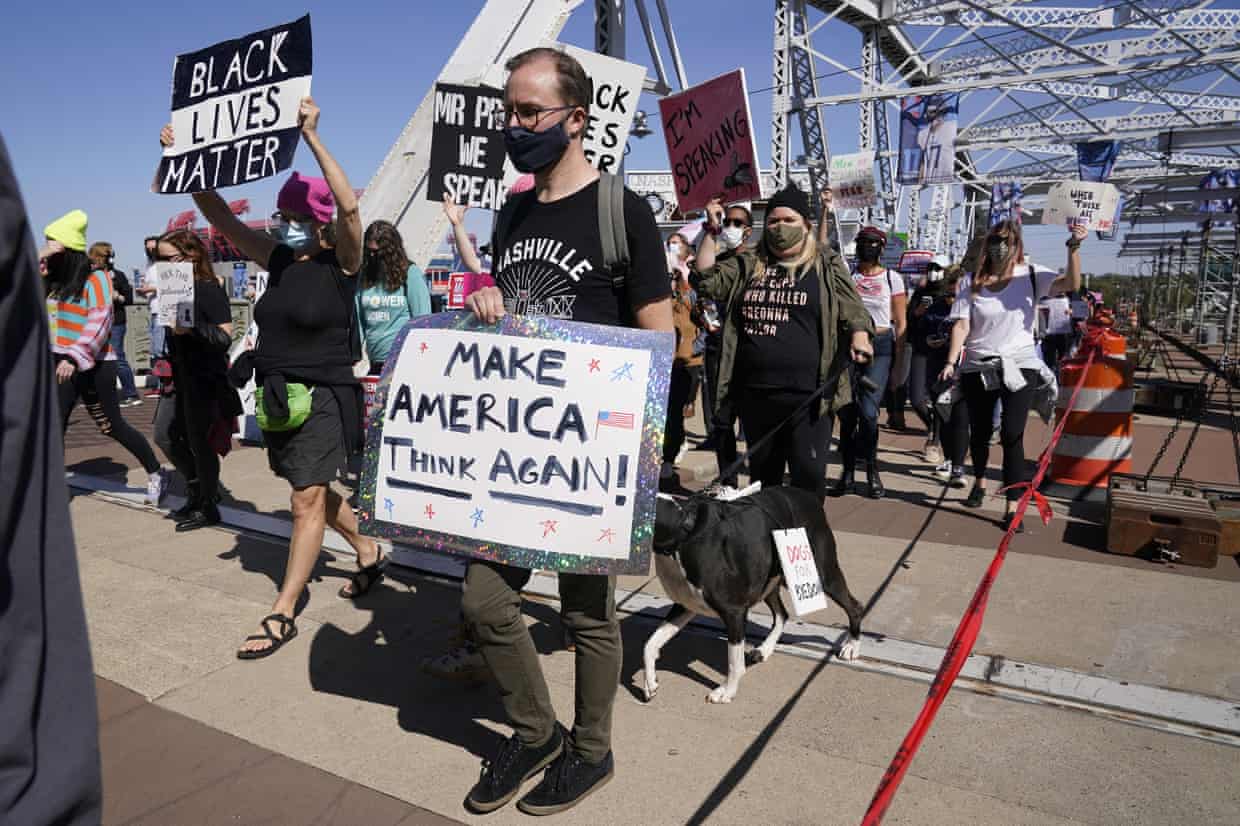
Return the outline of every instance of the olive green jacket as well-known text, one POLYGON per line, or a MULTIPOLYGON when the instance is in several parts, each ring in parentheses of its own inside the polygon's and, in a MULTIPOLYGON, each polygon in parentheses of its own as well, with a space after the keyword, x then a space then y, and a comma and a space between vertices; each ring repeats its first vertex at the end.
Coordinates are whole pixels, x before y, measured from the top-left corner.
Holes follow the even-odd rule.
MULTIPOLYGON (((874 336, 874 325, 862 302, 843 258, 834 249, 820 252, 816 273, 820 281, 822 348, 818 379, 820 387, 832 373, 850 360, 850 341, 852 332, 863 330, 874 336)), ((704 271, 692 271, 690 280, 700 297, 714 299, 726 312, 722 333, 717 398, 726 399, 734 378, 733 373, 738 342, 738 329, 741 322, 741 290, 758 266, 762 266, 755 252, 748 250, 719 256, 714 266, 704 271)), ((832 413, 851 402, 851 382, 838 380, 833 396, 828 390, 821 398, 819 408, 821 415, 832 413)))

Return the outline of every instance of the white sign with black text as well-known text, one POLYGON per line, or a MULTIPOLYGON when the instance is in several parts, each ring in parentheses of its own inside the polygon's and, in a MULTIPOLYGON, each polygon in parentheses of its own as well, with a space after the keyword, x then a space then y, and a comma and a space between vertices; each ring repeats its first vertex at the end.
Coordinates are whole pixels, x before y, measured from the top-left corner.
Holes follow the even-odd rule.
POLYGON ((804 528, 772 531, 787 589, 792 599, 791 612, 798 618, 823 609, 827 606, 812 547, 804 528))
POLYGON ((157 285, 159 300, 157 322, 160 326, 190 328, 194 327, 194 281, 193 264, 188 262, 175 263, 169 262, 162 262, 156 265, 157 285))
POLYGON ((624 156, 626 145, 646 75, 645 67, 565 44, 564 51, 578 61, 592 81, 593 92, 588 123, 583 140, 585 155, 600 172, 617 173, 624 156))

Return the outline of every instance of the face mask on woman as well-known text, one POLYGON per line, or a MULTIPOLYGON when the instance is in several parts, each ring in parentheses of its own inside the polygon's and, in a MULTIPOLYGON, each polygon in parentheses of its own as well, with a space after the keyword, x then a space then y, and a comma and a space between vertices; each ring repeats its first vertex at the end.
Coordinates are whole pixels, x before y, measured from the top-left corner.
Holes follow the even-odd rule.
POLYGON ((311 231, 309 224, 296 221, 284 221, 276 226, 275 233, 277 239, 299 253, 305 251, 311 247, 317 245, 317 240, 311 231))
POLYGON ((1007 240, 1002 238, 992 238, 987 240, 987 255, 992 267, 1001 267, 1007 263, 1010 255, 1011 249, 1007 240))
POLYGON ((744 227, 728 226, 721 230, 719 236, 719 242, 721 247, 726 251, 734 250, 740 246, 743 241, 744 231, 744 227))
POLYGON ((859 260, 869 262, 877 262, 883 249, 883 245, 877 242, 871 241, 863 241, 858 243, 857 248, 857 253, 859 260))
POLYGON ((777 253, 782 253, 794 248, 804 240, 805 230, 802 225, 795 223, 779 223, 768 225, 764 231, 764 237, 768 246, 777 253))

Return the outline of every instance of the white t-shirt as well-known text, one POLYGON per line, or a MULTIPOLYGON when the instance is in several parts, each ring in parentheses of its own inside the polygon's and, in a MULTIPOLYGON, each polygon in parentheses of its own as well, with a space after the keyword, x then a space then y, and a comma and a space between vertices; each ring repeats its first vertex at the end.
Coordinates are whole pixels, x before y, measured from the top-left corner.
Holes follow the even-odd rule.
POLYGON ((1046 335, 1070 334, 1073 330, 1073 319, 1068 298, 1064 295, 1043 297, 1041 303, 1047 313, 1046 320, 1046 335))
POLYGON ((891 269, 884 270, 868 275, 861 274, 859 270, 853 269, 852 277, 859 293, 863 304, 869 313, 877 330, 892 327, 891 300, 893 295, 902 295, 907 292, 901 274, 891 269))
MULTIPOLYGON (((144 274, 142 286, 145 288, 150 287, 157 288, 158 282, 155 264, 150 264, 144 274)), ((150 315, 153 319, 159 310, 158 292, 154 292, 148 298, 150 315)))
POLYGON ((1048 294, 1057 273, 1040 267, 1032 267, 1036 280, 1036 296, 1030 274, 1031 265, 1017 265, 1009 283, 999 292, 993 292, 986 286, 974 294, 971 284, 971 276, 962 277, 958 293, 948 316, 949 320, 969 319, 970 329, 964 346, 965 354, 962 370, 977 365, 982 359, 998 356, 1010 356, 1035 348, 1033 333, 1037 299, 1048 294))

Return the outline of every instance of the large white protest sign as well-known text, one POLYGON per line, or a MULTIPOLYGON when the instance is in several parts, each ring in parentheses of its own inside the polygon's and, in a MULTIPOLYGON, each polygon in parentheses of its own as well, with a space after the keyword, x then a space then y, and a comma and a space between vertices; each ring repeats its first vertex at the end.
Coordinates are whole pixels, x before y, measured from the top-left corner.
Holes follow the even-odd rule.
POLYGON ((1083 222, 1088 229, 1106 232, 1113 229, 1119 201, 1119 191, 1113 184, 1097 182, 1065 181, 1052 185, 1048 191, 1042 223, 1052 225, 1071 225, 1083 222))
POLYGON ((174 64, 171 119, 175 143, 164 150, 152 188, 158 193, 187 193, 221 188, 275 175, 291 166, 299 137, 298 116, 300 100, 310 94, 312 55, 310 16, 177 57, 174 64))
POLYGON ((583 140, 585 155, 600 172, 618 173, 626 145, 646 75, 645 67, 568 45, 557 46, 579 61, 591 81, 593 92, 588 123, 583 140))
POLYGON ((175 263, 169 262, 161 262, 156 265, 156 274, 159 303, 157 314, 157 324, 161 326, 190 328, 194 327, 194 281, 193 264, 188 262, 175 263))
POLYGON ((367 462, 362 474, 361 523, 365 532, 448 552, 532 568, 595 573, 646 573, 648 566, 673 340, 670 334, 509 315, 491 327, 464 313, 445 313, 417 318, 402 331, 377 387, 378 408, 367 429, 367 462))
POLYGON ((791 608, 793 615, 799 618, 826 607, 826 601, 811 545, 804 527, 786 530, 774 530, 773 536, 787 588, 792 600, 791 608))
POLYGON ((878 197, 874 174, 875 153, 871 150, 856 153, 832 155, 828 173, 829 184, 833 195, 833 208, 865 208, 873 206, 878 197))

